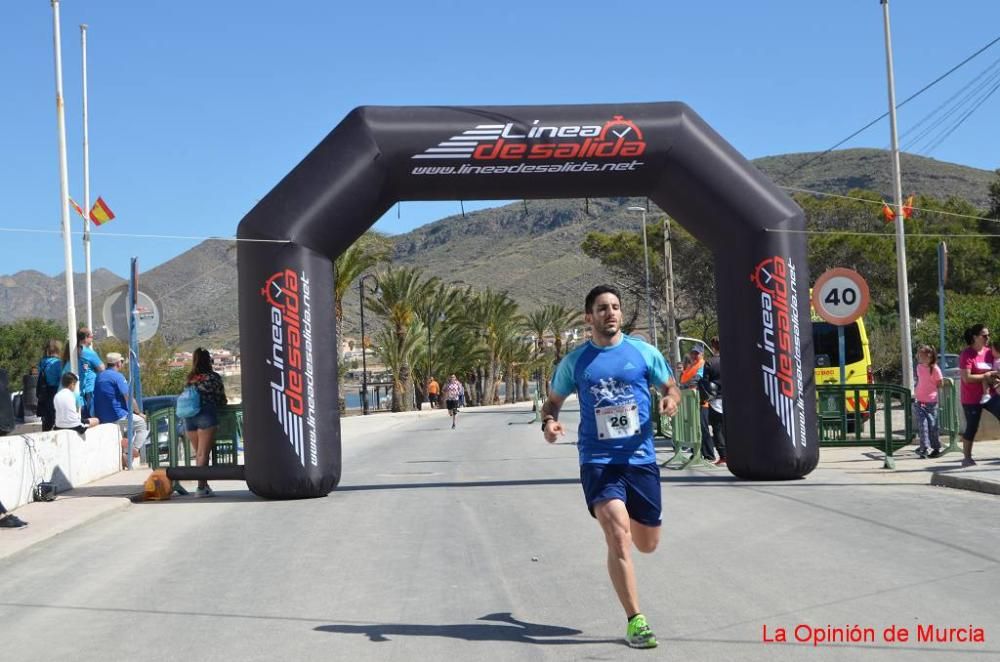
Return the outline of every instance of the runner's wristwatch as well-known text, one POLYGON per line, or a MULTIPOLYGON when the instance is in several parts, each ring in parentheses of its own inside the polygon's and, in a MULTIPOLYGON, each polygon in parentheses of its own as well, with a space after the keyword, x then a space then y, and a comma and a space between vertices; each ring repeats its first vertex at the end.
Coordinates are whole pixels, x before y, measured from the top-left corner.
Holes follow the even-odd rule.
POLYGON ((549 416, 544 418, 542 424, 542 428, 541 428, 543 432, 545 431, 547 423, 551 421, 556 421, 557 419, 553 416, 549 416))

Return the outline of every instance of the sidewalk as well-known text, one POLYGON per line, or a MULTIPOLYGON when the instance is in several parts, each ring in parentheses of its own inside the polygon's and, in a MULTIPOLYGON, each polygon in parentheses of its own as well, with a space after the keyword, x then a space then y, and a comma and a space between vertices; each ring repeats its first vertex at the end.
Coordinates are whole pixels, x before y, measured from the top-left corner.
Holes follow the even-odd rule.
MULTIPOLYGON (((884 470, 882 454, 873 448, 821 448, 819 466, 804 480, 820 482, 874 482, 905 485, 927 485, 961 489, 1000 495, 1000 441, 976 441, 975 454, 978 466, 966 468, 960 468, 961 453, 950 453, 936 459, 918 460, 911 445, 896 452, 897 470, 884 470)), ((131 505, 130 497, 142 492, 144 482, 150 472, 147 466, 141 465, 131 471, 122 471, 58 495, 55 501, 30 503, 16 510, 16 515, 30 524, 20 529, 0 529, 0 561, 50 538, 131 505)), ((383 430, 401 422, 400 418, 438 416, 447 415, 441 410, 425 410, 421 412, 383 413, 375 415, 342 418, 343 434, 359 434, 365 431, 383 430)), ((489 408, 518 410, 530 414, 530 402, 489 408)), ((713 473, 727 470, 720 467, 702 467, 698 473, 713 473)), ((184 485, 193 491, 194 483, 184 485)), ((661 453, 659 460, 666 459, 661 453)))

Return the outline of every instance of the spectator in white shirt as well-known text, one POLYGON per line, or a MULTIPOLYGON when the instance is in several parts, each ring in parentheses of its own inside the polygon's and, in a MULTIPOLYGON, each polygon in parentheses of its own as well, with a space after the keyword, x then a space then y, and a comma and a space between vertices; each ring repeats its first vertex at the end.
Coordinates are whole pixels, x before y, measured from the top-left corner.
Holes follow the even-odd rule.
POLYGON ((96 426, 99 422, 97 418, 81 419, 80 406, 75 389, 78 382, 77 376, 72 372, 66 372, 61 379, 62 389, 54 396, 55 420, 55 430, 74 430, 81 434, 88 428, 96 426))

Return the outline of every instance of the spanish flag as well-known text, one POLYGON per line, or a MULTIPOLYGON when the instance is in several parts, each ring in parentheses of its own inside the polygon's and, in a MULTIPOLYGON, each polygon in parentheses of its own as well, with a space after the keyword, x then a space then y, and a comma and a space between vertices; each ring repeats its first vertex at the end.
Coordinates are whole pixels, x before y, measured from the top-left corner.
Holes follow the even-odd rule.
POLYGON ((115 218, 114 214, 100 196, 98 197, 89 214, 91 220, 98 226, 102 225, 107 222, 115 218))
POLYGON ((77 203, 70 197, 69 202, 70 206, 79 214, 81 218, 87 218, 81 206, 77 203))

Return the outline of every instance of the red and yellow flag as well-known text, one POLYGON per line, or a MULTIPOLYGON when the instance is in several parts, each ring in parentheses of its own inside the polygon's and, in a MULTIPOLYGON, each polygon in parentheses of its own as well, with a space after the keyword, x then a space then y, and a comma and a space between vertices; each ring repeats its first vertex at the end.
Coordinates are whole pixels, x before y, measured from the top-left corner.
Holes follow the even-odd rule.
POLYGON ((883 206, 881 211, 886 223, 893 222, 896 216, 895 212, 883 199, 883 206))
MULTIPOLYGON (((913 202, 915 195, 911 194, 902 205, 903 220, 907 220, 912 218, 914 213, 913 202)), ((883 206, 881 211, 886 223, 894 221, 896 217, 896 213, 894 209, 887 204, 884 200, 882 200, 883 206)))
POLYGON ((115 218, 114 214, 100 196, 98 197, 90 212, 90 219, 98 226, 102 225, 107 222, 115 218))
POLYGON ((902 211, 904 220, 912 218, 913 214, 913 203, 914 195, 911 194, 906 200, 902 208, 902 211))
POLYGON ((71 207, 79 214, 81 218, 87 218, 81 206, 77 203, 70 197, 68 200, 71 207))

